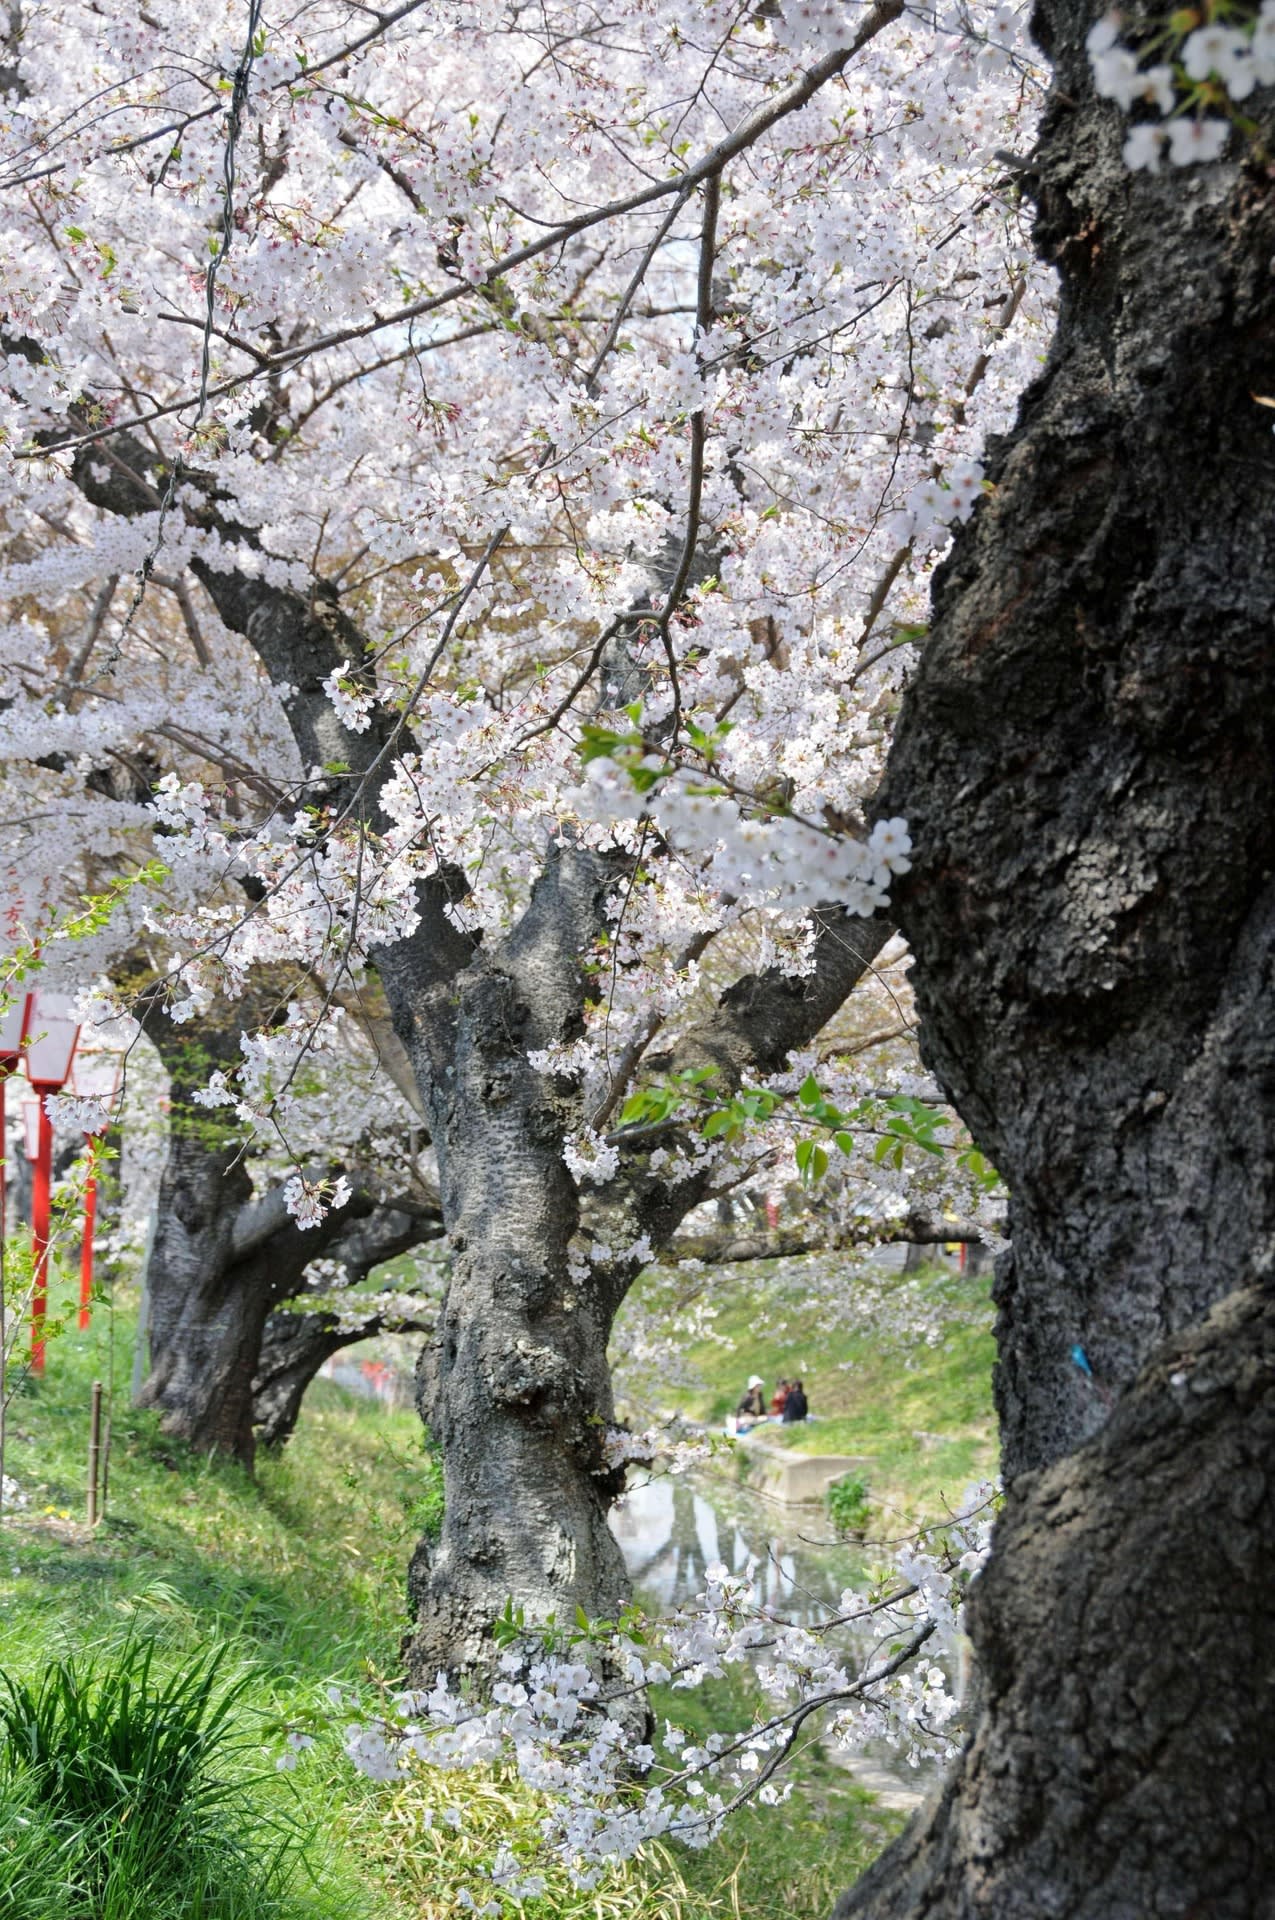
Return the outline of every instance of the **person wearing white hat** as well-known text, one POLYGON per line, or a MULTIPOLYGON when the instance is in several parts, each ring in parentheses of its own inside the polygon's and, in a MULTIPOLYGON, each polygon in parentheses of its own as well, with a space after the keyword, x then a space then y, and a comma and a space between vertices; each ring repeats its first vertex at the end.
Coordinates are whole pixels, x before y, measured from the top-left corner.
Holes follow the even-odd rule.
POLYGON ((762 1378, 754 1374, 749 1379, 746 1391, 738 1404, 736 1411, 738 1418, 752 1420, 763 1417, 765 1413, 765 1403, 762 1378))

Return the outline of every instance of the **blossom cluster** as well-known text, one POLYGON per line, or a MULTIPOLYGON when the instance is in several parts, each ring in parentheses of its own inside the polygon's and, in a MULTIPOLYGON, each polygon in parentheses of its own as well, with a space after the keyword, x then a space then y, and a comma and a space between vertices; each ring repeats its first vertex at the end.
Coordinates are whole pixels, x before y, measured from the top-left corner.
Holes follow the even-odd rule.
MULTIPOLYGON (((838 1610, 813 1626, 794 1625, 760 1602, 753 1575, 711 1565, 700 1598, 652 1628, 635 1615, 614 1626, 562 1634, 520 1627, 486 1696, 476 1695, 439 1674, 432 1689, 403 1692, 345 1728, 344 1749, 356 1768, 373 1780, 394 1781, 419 1763, 439 1768, 505 1765, 550 1801, 543 1827, 543 1848, 566 1866, 577 1886, 591 1887, 606 1863, 630 1857, 651 1838, 670 1837, 697 1848, 710 1843, 733 1808, 754 1797, 773 1804, 785 1794, 779 1771, 796 1730, 816 1711, 825 1718, 828 1738, 844 1747, 884 1736, 914 1762, 924 1753, 947 1757, 954 1749, 960 1710, 949 1673, 962 1641, 964 1596, 989 1554, 994 1489, 973 1488, 959 1514, 910 1547, 879 1591, 842 1593, 838 1610), (715 1732, 698 1742, 672 1721, 653 1745, 633 1736, 646 1687, 691 1689, 743 1662, 751 1663, 774 1709, 735 1733, 715 1732)), ((524 1859, 503 1885, 511 1897, 525 1897, 536 1862, 524 1859)))
MULTIPOLYGON (((389 44, 372 38, 338 88, 316 75, 341 46, 338 18, 319 11, 272 29, 253 66, 237 236, 219 275, 218 396, 191 460, 235 506, 235 528, 209 527, 198 490, 165 524, 163 568, 105 681, 59 682, 101 583, 138 567, 157 536, 157 515, 91 511, 66 469, 10 456, 81 396, 188 383, 201 258, 217 196, 224 126, 202 114, 202 82, 168 68, 166 111, 195 115, 151 192, 135 192, 127 141, 150 125, 154 31, 130 16, 60 0, 21 46, 21 80, 0 127, 0 166, 40 177, 7 203, 6 310, 47 357, 3 356, 5 558, 15 617, 0 648, 0 677, 18 693, 0 731, 29 791, 22 816, 58 818, 29 848, 53 887, 74 883, 75 863, 158 829, 173 872, 149 930, 184 952, 181 976, 192 1016, 257 963, 289 957, 327 973, 414 929, 416 885, 442 864, 464 872, 469 891, 449 909, 465 927, 504 930, 525 902, 546 843, 579 831, 577 733, 596 691, 571 699, 576 664, 608 620, 629 624, 595 691, 636 675, 654 728, 732 717, 718 760, 739 818, 701 821, 669 791, 670 838, 625 911, 625 932, 657 972, 709 915, 799 955, 801 911, 813 898, 841 896, 865 910, 882 887, 859 842, 826 824, 859 813, 880 772, 908 646, 938 549, 982 491, 978 449, 1034 366, 1051 293, 1031 264, 1025 224, 986 199, 996 146, 1021 144, 1040 93, 1021 6, 965 4, 884 33, 802 110, 800 140, 768 134, 722 195, 712 315, 691 317, 698 211, 690 203, 660 239, 661 204, 601 218, 665 161, 670 176, 845 40, 852 23, 832 4, 754 16, 714 0, 690 34, 672 0, 645 0, 631 40, 615 48, 589 8, 557 0, 544 17, 428 6, 389 44), (316 820, 286 717, 299 690, 265 675, 186 569, 297 593, 337 578, 369 641, 325 675, 333 767, 388 712, 402 715, 402 736, 382 775, 386 834, 316 820), (706 474, 692 583, 661 626, 635 616, 660 609, 669 548, 687 538, 688 413, 703 413, 706 474), (517 270, 500 264, 544 233, 566 201, 594 210, 607 241, 582 280, 572 238, 517 270), (162 769, 154 815, 103 787, 140 740, 162 769), (257 339, 290 340, 261 426, 257 339), (670 87, 688 103, 675 149, 665 106, 670 87), (651 245, 649 277, 629 295, 626 265, 651 245), (397 342, 400 307, 437 300, 397 342), (788 793, 789 818, 766 817, 773 783, 788 793), (1025 290, 1003 327, 995 313, 1021 280, 1025 290), (265 895, 245 918, 240 885, 265 895)), ((235 36, 234 8, 177 1, 165 28, 216 72, 235 36)))
POLYGON ((603 1459, 608 1467, 617 1468, 633 1463, 649 1465, 657 1461, 663 1471, 675 1475, 683 1473, 710 1457, 713 1450, 712 1442, 704 1439, 680 1438, 652 1427, 639 1434, 622 1428, 608 1428, 603 1437, 602 1448, 603 1459))
POLYGON ((61 1093, 43 1095, 45 1110, 55 1130, 95 1135, 105 1132, 113 1123, 113 1105, 109 1099, 95 1095, 78 1095, 61 1093))
POLYGON ((283 1193, 285 1207, 301 1230, 318 1227, 330 1211, 338 1210, 347 1204, 352 1193, 347 1176, 341 1174, 333 1181, 309 1178, 298 1171, 285 1182, 283 1193))
POLYGON ((1256 17, 1240 24, 1190 15, 1190 29, 1176 37, 1175 64, 1161 59, 1144 65, 1137 50, 1122 41, 1120 14, 1108 13, 1091 27, 1086 43, 1097 93, 1129 112, 1136 106, 1153 107, 1162 119, 1141 121, 1130 129, 1122 150, 1128 168, 1158 173, 1166 156, 1175 167, 1217 160, 1225 150, 1232 131, 1230 120, 1214 114, 1186 109, 1217 100, 1218 86, 1231 103, 1244 101, 1256 87, 1275 84, 1275 0, 1263 0, 1256 17))

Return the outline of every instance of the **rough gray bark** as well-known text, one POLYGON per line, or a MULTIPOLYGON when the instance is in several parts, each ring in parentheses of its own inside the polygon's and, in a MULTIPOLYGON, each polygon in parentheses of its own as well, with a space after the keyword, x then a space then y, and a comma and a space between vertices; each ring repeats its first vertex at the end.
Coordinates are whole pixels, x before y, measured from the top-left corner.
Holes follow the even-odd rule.
MULTIPOLYGON (((294 1431, 306 1389, 327 1359, 345 1347, 375 1336, 388 1327, 387 1317, 377 1310, 359 1319, 357 1294, 339 1314, 330 1310, 301 1311, 293 1301, 270 1314, 264 1330, 253 1387, 253 1419, 258 1445, 279 1449, 294 1431)), ((339 1261, 346 1271, 348 1287, 356 1288, 379 1266, 442 1232, 441 1220, 424 1219, 419 1209, 408 1211, 385 1204, 365 1218, 350 1222, 326 1247, 326 1257, 339 1261)), ((432 1332, 433 1316, 424 1300, 414 1313, 410 1299, 404 1298, 404 1317, 394 1317, 395 1332, 432 1332)))
POLYGON ((993 1559, 972 1591, 969 1621, 980 1656, 982 1712, 972 1743, 945 1789, 837 1907, 841 1920, 1268 1920, 1275 1912, 1275 1801, 1271 1729, 1275 1715, 1275 1602, 1269 1574, 1275 1546, 1275 1292, 1269 1269, 1222 1300, 1204 1322, 1164 1342, 1100 1434, 1076 1452, 1019 1480, 1000 1526, 993 1559))
MULTIPOLYGON (((419 1545, 408 1580, 418 1624, 407 1654, 412 1675, 429 1680, 440 1666, 481 1667, 492 1653, 491 1626, 512 1594, 530 1621, 570 1617, 578 1604, 591 1617, 614 1617, 630 1588, 606 1515, 623 1479, 603 1464, 600 1439, 614 1415, 606 1350, 613 1319, 638 1270, 620 1263, 573 1281, 567 1262, 582 1203, 561 1159, 565 1135, 580 1119, 578 1088, 534 1072, 526 1054, 580 1032, 587 983, 578 965, 600 927, 615 869, 597 856, 566 853, 548 865, 523 921, 503 944, 476 957, 455 984, 456 1016, 442 1064, 423 1067, 454 1263, 436 1339, 421 1358, 419 1403, 443 1453, 445 1504, 441 1537, 419 1545)), ((823 925, 814 973, 798 983, 774 971, 740 982, 679 1050, 676 1062, 713 1060, 731 1091, 745 1074, 770 1071, 823 1026, 890 933, 831 913, 823 925)), ((703 1192, 695 1179, 673 1186, 647 1169, 654 1138, 646 1137, 611 1183, 585 1194, 591 1233, 620 1248, 644 1233, 663 1245, 703 1192)))
POLYGON ((443 1456, 445 1504, 441 1539, 419 1543, 408 1578, 418 1623, 408 1659, 415 1674, 479 1664, 490 1649, 490 1628, 512 1593, 532 1620, 575 1612, 615 1615, 627 1596, 627 1579, 605 1515, 620 1480, 605 1469, 600 1439, 614 1417, 605 1352, 613 1309, 595 1286, 571 1279, 567 1251, 578 1222, 580 1202, 561 1153, 579 1101, 574 1089, 532 1069, 527 1053, 572 1039, 581 1031, 586 982, 580 964, 603 925, 616 863, 569 849, 550 859, 522 920, 506 940, 476 956, 451 989, 452 1017, 412 1036, 429 1047, 420 1065, 454 1260, 440 1319, 428 1419, 443 1456))
MULTIPOLYGON (((1038 202, 1037 244, 1062 275, 1062 312, 1050 361, 987 466, 995 485, 935 582, 933 632, 903 709, 880 808, 909 817, 918 853, 897 908, 912 947, 925 1057, 1010 1185, 1012 1254, 997 1264, 997 1393, 1009 1497, 970 1623, 986 1697, 972 1739, 945 1792, 837 1910, 874 1919, 1249 1920, 1275 1912, 1271 1459, 1273 1338, 1269 1243, 1275 1220, 1275 805, 1275 444, 1252 394, 1269 392, 1275 333, 1275 205, 1267 171, 1238 153, 1215 165, 1131 176, 1121 164, 1122 115, 1094 96, 1083 42, 1098 5, 1042 0, 1035 26, 1057 76, 1027 184, 1038 202)), ((1269 92, 1246 101, 1270 149, 1274 119, 1269 92)), ((1152 23, 1125 9, 1126 34, 1152 23)))
POLYGON ((933 634, 902 714, 881 805, 908 815, 921 852, 899 911, 913 950, 927 1056, 1011 1187, 1013 1256, 1000 1268, 999 1396, 1008 1473, 1053 1458, 1100 1424, 1103 1406, 1069 1356, 1079 1341, 1104 1387, 1119 1390, 1163 1335, 1197 1317, 1234 1282, 1238 1259, 1274 1225, 1267 992, 1275 857, 1275 662, 1270 615, 1275 563, 1275 441, 1251 394, 1268 390, 1275 317, 1275 211, 1267 180, 1236 162, 1131 176, 1121 162, 1124 116, 1093 96, 1082 40, 1097 7, 1047 0, 1037 24, 1058 76, 1029 183, 1038 201, 1037 245, 1061 272, 1062 307, 1052 359, 988 467, 996 486, 935 585, 933 634))
POLYGON ((145 1025, 170 1074, 170 1130, 148 1266, 150 1368, 138 1402, 160 1410, 162 1429, 202 1452, 221 1451, 252 1467, 255 1447, 255 1387, 268 1320, 278 1305, 299 1290, 306 1265, 324 1255, 345 1259, 359 1273, 441 1230, 435 1210, 405 1200, 383 1206, 358 1186, 344 1208, 330 1214, 318 1227, 301 1231, 286 1209, 281 1189, 254 1201, 240 1137, 192 1099, 214 1067, 238 1060, 240 1022, 265 1024, 279 1007, 286 982, 262 975, 237 1019, 207 1017, 176 1027, 166 1018, 155 994, 141 1004, 145 1025))
POLYGON ((235 1227, 251 1202, 251 1184, 239 1143, 213 1114, 192 1104, 191 1093, 205 1084, 211 1068, 238 1055, 238 1028, 204 1021, 185 1029, 174 1027, 154 1008, 144 1020, 170 1075, 170 1129, 148 1265, 150 1371, 139 1396, 140 1404, 159 1408, 163 1430, 204 1451, 221 1450, 251 1464, 251 1382, 268 1306, 235 1254, 235 1227))

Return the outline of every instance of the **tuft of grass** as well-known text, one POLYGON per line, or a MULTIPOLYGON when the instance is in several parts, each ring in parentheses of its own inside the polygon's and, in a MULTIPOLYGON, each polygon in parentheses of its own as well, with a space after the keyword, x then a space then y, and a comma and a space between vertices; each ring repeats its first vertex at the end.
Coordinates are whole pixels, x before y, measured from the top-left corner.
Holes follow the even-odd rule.
POLYGON ((291 1897, 304 1852, 299 1827, 260 1805, 254 1782, 234 1770, 246 1741, 239 1711, 255 1677, 249 1672, 223 1681, 224 1655, 215 1649, 163 1677, 156 1667, 156 1643, 130 1640, 114 1652, 87 1659, 56 1659, 34 1682, 0 1672, 0 1832, 3 1836, 6 1913, 27 1920, 43 1915, 48 1885, 57 1885, 63 1913, 78 1920, 268 1920, 300 1920, 317 1909, 291 1897))
POLYGON ((165 1825, 195 1807, 207 1806, 224 1796, 224 1786, 208 1769, 232 1737, 235 1707, 253 1682, 250 1674, 219 1686, 223 1654, 215 1649, 163 1680, 154 1672, 155 1643, 128 1641, 115 1656, 93 1664, 69 1658, 53 1661, 35 1684, 0 1670, 0 1755, 8 1772, 22 1771, 51 1809, 90 1825, 106 1815, 127 1816, 132 1826, 165 1825))
POLYGON ((833 1525, 839 1534, 863 1536, 867 1532, 870 1516, 869 1489, 862 1476, 851 1474, 838 1479, 827 1489, 826 1502, 833 1525))
MULTIPOLYGON (((406 1617, 405 1571, 422 1513, 434 1499, 442 1478, 416 1415, 355 1398, 322 1380, 311 1390, 296 1435, 278 1458, 261 1457, 255 1480, 231 1462, 199 1456, 161 1433, 154 1413, 129 1407, 123 1387, 115 1395, 107 1517, 91 1533, 83 1522, 83 1483, 91 1381, 111 1378, 111 1333, 116 1383, 128 1379, 133 1331, 132 1315, 98 1309, 85 1333, 72 1324, 50 1345, 45 1379, 25 1382, 10 1407, 6 1468, 28 1497, 25 1509, 7 1511, 0 1529, 0 1668, 35 1694, 48 1661, 111 1660, 130 1640, 154 1643, 154 1675, 183 1672, 214 1650, 228 1678, 251 1670, 233 1716, 246 1741, 243 1762, 270 1776, 237 1802, 236 1824, 251 1836, 256 1907, 213 1849, 205 1892, 192 1871, 180 1920, 345 1915, 387 1920, 400 1909, 369 1877, 360 1823, 366 1812, 353 1771, 339 1751, 309 1754, 295 1772, 278 1776, 274 1766, 286 1729, 312 1732, 331 1715, 326 1689, 396 1672, 406 1617), (210 1906, 220 1879, 239 1907, 210 1906), (288 1836, 299 1828, 315 1838, 298 1853, 288 1836), (271 1892, 267 1868, 279 1856, 271 1892)), ((57 1854, 66 1837, 32 1814, 15 1812, 10 1792, 0 1796, 0 1913, 7 1920, 45 1920, 45 1909, 6 1903, 6 1863, 57 1854)), ((117 1920, 168 1920, 156 1897, 148 1894, 117 1920)), ((14 1887, 54 1884, 52 1869, 13 1866, 14 1887)), ((50 1908, 63 1920, 103 1920, 61 1898, 50 1908)))

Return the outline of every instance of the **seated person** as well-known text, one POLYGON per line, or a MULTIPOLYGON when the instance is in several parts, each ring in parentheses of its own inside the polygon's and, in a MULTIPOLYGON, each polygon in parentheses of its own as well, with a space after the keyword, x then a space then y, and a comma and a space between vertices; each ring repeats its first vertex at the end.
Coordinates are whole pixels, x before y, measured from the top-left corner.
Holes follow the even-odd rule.
POLYGON ((744 1419, 758 1419, 765 1415, 765 1404, 763 1392, 763 1383, 760 1376, 750 1376, 746 1392, 738 1404, 736 1411, 737 1417, 744 1419))
POLYGON ((770 1417, 777 1418, 782 1416, 790 1388, 790 1383, 785 1379, 780 1379, 770 1403, 770 1417))
POLYGON ((788 1424, 804 1421, 807 1417, 809 1410, 807 1400, 801 1380, 795 1380, 789 1388, 782 1415, 783 1423, 788 1424))

